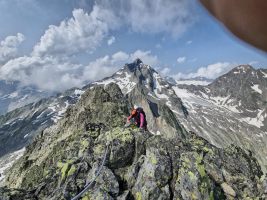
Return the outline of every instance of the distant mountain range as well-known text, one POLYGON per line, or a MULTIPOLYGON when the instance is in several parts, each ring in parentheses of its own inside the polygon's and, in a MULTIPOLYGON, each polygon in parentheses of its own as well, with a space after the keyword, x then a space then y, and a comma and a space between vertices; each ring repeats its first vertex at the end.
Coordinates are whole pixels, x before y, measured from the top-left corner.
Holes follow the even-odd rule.
POLYGON ((36 102, 41 99, 52 95, 51 93, 45 92, 40 90, 33 86, 21 86, 19 82, 17 81, 8 81, 0 80, 0 115, 4 114, 13 110, 24 106, 33 102, 36 102))
POLYGON ((111 76, 88 85, 81 89, 75 88, 53 97, 46 98, 14 110, 0 117, 0 158, 8 160, 7 155, 22 148, 31 142, 34 137, 39 134, 46 128, 58 122, 64 115, 68 108, 77 103, 83 93, 89 89, 102 85, 106 86, 111 83, 117 84, 130 103, 142 106, 146 112, 150 132, 156 135, 163 135, 167 138, 171 138, 178 134, 184 134, 185 130, 194 132, 218 147, 225 147, 231 144, 235 144, 252 152, 258 160, 265 172, 267 167, 267 69, 254 69, 248 65, 244 65, 238 66, 229 72, 210 83, 210 80, 194 80, 209 83, 208 85, 195 85, 189 84, 187 80, 174 81, 160 76, 159 73, 150 66, 145 64, 139 59, 134 62, 126 65, 111 76))

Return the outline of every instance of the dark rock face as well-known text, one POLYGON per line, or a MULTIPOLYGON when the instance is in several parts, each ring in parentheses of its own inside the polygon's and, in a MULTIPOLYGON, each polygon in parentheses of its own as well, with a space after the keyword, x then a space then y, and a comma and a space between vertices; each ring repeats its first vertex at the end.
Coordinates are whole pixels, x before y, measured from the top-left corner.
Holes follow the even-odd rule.
POLYGON ((207 86, 180 86, 183 88, 187 89, 191 92, 201 96, 207 98, 214 100, 218 97, 222 98, 221 102, 217 102, 223 105, 235 107, 235 108, 243 117, 256 118, 263 118, 262 123, 261 129, 265 131, 267 130, 267 115, 264 113, 267 113, 266 107, 267 95, 267 69, 255 69, 249 65, 240 65, 229 72, 221 76, 215 80, 207 86))
MULTIPOLYGON (((210 84, 206 86, 184 85, 177 85, 173 86, 178 97, 179 95, 189 113, 186 119, 179 117, 179 119, 186 129, 192 131, 208 140, 211 143, 218 147, 226 147, 232 144, 234 144, 244 149, 251 150, 259 162, 263 170, 267 171, 267 147, 266 149, 267 141, 267 113, 266 107, 267 95, 267 69, 255 69, 248 65, 242 65, 233 69, 215 80, 210 84)), ((176 110, 173 106, 172 110, 176 110)))
POLYGON ((70 199, 79 193, 95 176, 98 171, 103 160, 103 156, 107 148, 107 156, 101 172, 92 186, 82 198, 83 200, 94 199, 225 199, 249 199, 266 198, 266 180, 256 159, 238 147, 232 146, 226 149, 219 149, 209 143, 192 132, 186 133, 186 137, 179 137, 167 138, 162 135, 153 135, 149 132, 141 132, 134 128, 127 129, 123 128, 123 122, 128 113, 129 102, 123 95, 116 84, 110 84, 105 87, 100 86, 89 89, 85 92, 78 103, 67 110, 64 118, 57 125, 45 130, 42 134, 37 137, 31 145, 27 147, 25 155, 12 167, 7 177, 6 187, 0 189, 1 199, 70 199), (106 129, 84 132, 83 127, 84 123, 105 123, 106 129))
MULTIPOLYGON (((231 71, 217 79, 211 84, 208 86, 211 90, 211 95, 216 96, 230 96, 237 101, 234 103, 238 104, 239 101, 238 109, 244 111, 251 110, 255 110, 255 111, 259 109, 266 108, 267 90, 267 83, 266 70, 262 69, 256 70, 252 67, 248 65, 243 65, 235 68, 231 71)), ((248 115, 248 112, 244 113, 248 115)))

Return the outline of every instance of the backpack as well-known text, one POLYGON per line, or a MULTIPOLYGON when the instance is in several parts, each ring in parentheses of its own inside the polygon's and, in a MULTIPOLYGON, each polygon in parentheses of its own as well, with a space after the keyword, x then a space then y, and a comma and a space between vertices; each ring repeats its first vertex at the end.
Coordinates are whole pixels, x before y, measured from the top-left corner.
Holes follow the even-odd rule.
POLYGON ((138 128, 140 125, 140 114, 142 113, 144 116, 144 126, 147 126, 146 114, 145 113, 143 109, 143 108, 140 107, 136 109, 137 113, 136 120, 138 128))

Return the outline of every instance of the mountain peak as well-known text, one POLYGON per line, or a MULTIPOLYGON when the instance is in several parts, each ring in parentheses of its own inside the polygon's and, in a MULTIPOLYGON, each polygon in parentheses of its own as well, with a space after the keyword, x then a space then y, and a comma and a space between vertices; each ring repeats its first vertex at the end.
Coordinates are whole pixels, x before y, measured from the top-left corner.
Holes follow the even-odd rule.
POLYGON ((133 62, 137 65, 139 65, 143 63, 143 61, 139 58, 138 58, 133 62))
POLYGON ((231 71, 234 72, 235 74, 238 73, 246 73, 250 71, 254 71, 255 69, 250 65, 240 65, 236 67, 231 71))
POLYGON ((133 73, 137 71, 152 71, 154 72, 155 71, 150 65, 144 64, 142 60, 138 58, 137 59, 130 63, 125 64, 125 66, 119 71, 123 70, 121 71, 127 71, 131 73, 133 73))
POLYGON ((135 60, 131 63, 127 63, 124 67, 123 69, 125 70, 129 70, 131 72, 137 71, 135 70, 143 66, 144 65, 142 60, 138 58, 135 60))

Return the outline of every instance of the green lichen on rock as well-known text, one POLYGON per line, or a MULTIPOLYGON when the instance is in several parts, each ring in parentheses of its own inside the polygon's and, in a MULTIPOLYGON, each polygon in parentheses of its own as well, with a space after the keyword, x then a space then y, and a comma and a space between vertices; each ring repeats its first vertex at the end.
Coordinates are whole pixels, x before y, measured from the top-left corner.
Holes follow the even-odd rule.
POLYGON ((68 172, 67 176, 69 176, 73 175, 76 171, 76 167, 73 165, 72 165, 68 172))
POLYGON ((103 155, 105 148, 106 147, 102 144, 99 144, 94 147, 94 151, 95 155, 103 155))
POLYGON ((138 192, 134 195, 136 196, 136 200, 142 200, 142 196, 141 192, 138 192))
POLYGON ((85 196, 81 199, 84 200, 89 200, 91 199, 87 196, 85 196))
POLYGON ((85 148, 89 147, 89 143, 88 140, 82 140, 81 145, 82 143, 83 148, 85 148))
POLYGON ((214 150, 213 152, 212 148, 209 148, 206 146, 203 147, 203 152, 205 153, 214 154, 214 150))
POLYGON ((204 165, 202 164, 198 164, 197 168, 199 173, 202 178, 206 176, 205 169, 204 165))
POLYGON ((214 191, 211 191, 210 193, 209 200, 214 200, 214 191))
POLYGON ((65 164, 59 161, 58 163, 57 161, 57 167, 61 169, 64 165, 65 164))
POLYGON ((109 142, 114 141, 112 140, 117 139, 124 143, 131 142, 133 141, 134 137, 130 130, 128 129, 124 129, 117 127, 113 129, 105 134, 106 135, 105 140, 106 138, 107 142, 109 142))
POLYGON ((49 170, 45 169, 44 169, 43 173, 43 177, 47 177, 49 174, 49 170))
POLYGON ((22 182, 22 187, 25 188, 29 188, 33 187, 36 183, 40 183, 42 179, 44 176, 44 171, 42 167, 42 166, 35 165, 31 167, 30 171, 27 172, 22 182))
MULTIPOLYGON (((45 131, 46 133, 27 148, 25 155, 13 166, 7 178, 7 188, 0 188, 0 192, 8 199, 71 199, 81 191, 87 183, 94 179, 102 163, 105 151, 107 153, 103 168, 90 189, 83 198, 83 200, 96 199, 106 200, 113 199, 135 199, 139 200, 160 199, 207 199, 211 200, 218 199, 224 199, 232 197, 236 199, 265 199, 264 187, 267 182, 256 160, 246 152, 239 148, 232 146, 226 149, 219 149, 193 133, 188 133, 185 137, 169 138, 164 135, 155 136, 148 132, 141 133, 138 129, 133 130, 121 128, 130 106, 117 85, 111 84, 106 87, 98 86, 87 90, 76 105, 68 109, 64 118, 54 127, 45 131), (95 135, 90 132, 84 132, 80 129, 88 122, 105 124, 106 128, 99 131, 95 135), (15 185, 19 190, 9 189, 15 185)), ((168 123, 176 128, 176 122, 169 110, 165 109, 164 116, 170 116, 168 123)))
POLYGON ((152 156, 151 158, 150 156, 150 160, 153 165, 156 165, 158 161, 157 161, 156 157, 152 156))
POLYGON ((69 163, 65 163, 62 168, 61 171, 61 180, 65 180, 67 174, 69 169, 70 169, 70 164, 69 163))

